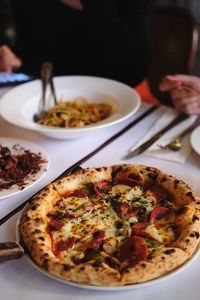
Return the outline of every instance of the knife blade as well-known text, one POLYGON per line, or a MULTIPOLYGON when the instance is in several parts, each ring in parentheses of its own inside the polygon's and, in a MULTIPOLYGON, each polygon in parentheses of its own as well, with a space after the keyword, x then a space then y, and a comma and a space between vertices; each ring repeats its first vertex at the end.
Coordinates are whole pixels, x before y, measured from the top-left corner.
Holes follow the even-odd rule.
POLYGON ((138 155, 142 153, 146 150, 160 138, 168 131, 170 130, 181 122, 187 119, 188 117, 188 115, 182 113, 178 115, 171 123, 167 125, 162 129, 145 142, 141 145, 135 149, 134 149, 127 154, 124 158, 125 159, 129 159, 138 155))

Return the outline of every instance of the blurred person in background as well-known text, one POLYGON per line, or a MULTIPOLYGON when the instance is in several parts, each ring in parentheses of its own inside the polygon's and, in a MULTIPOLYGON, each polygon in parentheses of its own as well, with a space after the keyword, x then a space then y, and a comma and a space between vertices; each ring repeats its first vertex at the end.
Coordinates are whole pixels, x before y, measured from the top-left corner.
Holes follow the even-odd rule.
POLYGON ((176 75, 169 75, 165 77, 164 77, 159 86, 159 89, 164 92, 169 92, 174 106, 178 111, 191 115, 191 114, 195 114, 200 115, 200 78, 195 76, 189 75, 178 74, 176 75))
POLYGON ((132 86, 136 85, 144 79, 147 73, 151 60, 151 44, 152 26, 155 4, 155 0, 141 0, 137 1, 131 0, 38 0, 31 1, 23 0, 10 0, 11 7, 16 31, 16 42, 13 48, 11 49, 5 45, 0 47, 0 71, 10 72, 19 69, 24 72, 37 76, 42 63, 46 61, 51 61, 54 65, 54 75, 85 75, 105 77, 121 81, 132 86))

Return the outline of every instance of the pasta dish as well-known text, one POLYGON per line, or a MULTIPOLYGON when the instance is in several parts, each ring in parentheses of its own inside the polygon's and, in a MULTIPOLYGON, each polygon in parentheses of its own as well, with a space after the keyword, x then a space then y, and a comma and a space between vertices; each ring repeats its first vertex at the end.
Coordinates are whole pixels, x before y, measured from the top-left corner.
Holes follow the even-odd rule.
POLYGON ((74 128, 78 127, 78 128, 86 126, 91 124, 96 123, 110 116, 112 112, 112 106, 109 104, 104 102, 102 103, 95 103, 89 102, 83 97, 78 97, 69 101, 65 101, 61 100, 58 104, 49 109, 45 116, 37 122, 40 124, 53 127, 61 127, 74 128))

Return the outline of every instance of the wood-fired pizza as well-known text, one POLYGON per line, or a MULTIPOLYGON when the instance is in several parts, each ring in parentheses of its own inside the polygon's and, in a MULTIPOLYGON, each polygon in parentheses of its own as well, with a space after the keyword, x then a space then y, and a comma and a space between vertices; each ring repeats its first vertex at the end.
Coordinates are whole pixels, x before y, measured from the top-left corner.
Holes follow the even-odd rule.
POLYGON ((186 183, 153 167, 141 165, 125 165, 83 169, 51 184, 34 197, 24 212, 20 222, 20 228, 24 243, 36 264, 51 274, 68 281, 93 285, 112 286, 119 286, 144 282, 164 275, 180 266, 193 256, 199 244, 200 233, 200 199, 186 183))

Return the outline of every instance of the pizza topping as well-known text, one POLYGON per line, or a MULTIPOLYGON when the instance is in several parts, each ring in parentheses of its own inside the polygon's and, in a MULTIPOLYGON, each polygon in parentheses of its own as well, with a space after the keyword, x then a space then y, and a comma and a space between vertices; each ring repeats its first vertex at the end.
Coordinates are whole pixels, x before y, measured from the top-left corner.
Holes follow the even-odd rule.
POLYGON ((143 187, 144 185, 144 181, 141 175, 137 174, 134 173, 130 174, 127 172, 120 172, 122 173, 117 173, 114 179, 114 184, 122 184, 127 185, 132 187, 136 186, 140 186, 143 187))
MULTIPOLYGON (((126 219, 126 220, 121 221, 123 220, 121 220, 116 223, 116 229, 117 227, 116 235, 119 236, 126 236, 130 235, 132 230, 131 229, 130 223, 130 219, 126 219)), ((131 217, 131 219, 134 218, 134 221, 137 221, 137 219, 134 215, 134 217, 131 217)))
POLYGON ((157 206, 151 212, 149 217, 149 221, 133 224, 132 229, 132 233, 137 236, 145 237, 157 241, 161 242, 165 244, 171 242, 175 239, 175 231, 172 224, 174 224, 174 214, 170 212, 168 208, 157 206))
POLYGON ((131 202, 132 206, 138 209, 138 221, 141 222, 146 221, 148 218, 149 213, 152 211, 153 207, 151 201, 147 198, 139 197, 135 197, 137 198, 133 198, 131 202))
POLYGON ((63 225, 63 222, 59 220, 53 220, 49 222, 47 228, 47 232, 51 233, 49 232, 60 230, 63 225))
POLYGON ((120 202, 113 199, 111 202, 113 207, 117 214, 120 218, 125 218, 127 216, 132 216, 137 215, 138 211, 137 209, 133 207, 129 204, 125 202, 120 202))
POLYGON ((83 263, 88 261, 93 260, 95 261, 96 265, 100 265, 101 263, 105 261, 105 258, 100 251, 92 248, 89 248, 84 252, 83 257, 78 257, 77 255, 73 256, 72 257, 73 262, 76 264, 78 264, 83 263))
POLYGON ((108 256, 106 257, 105 258, 105 263, 109 265, 111 267, 115 269, 120 270, 120 262, 117 258, 108 256))
POLYGON ((151 186, 148 190, 148 192, 152 194, 152 195, 157 201, 158 202, 162 201, 166 199, 167 199, 167 192, 162 188, 156 185, 157 186, 153 185, 155 186, 151 186))
POLYGON ((130 236, 130 237, 126 239, 119 249, 117 256, 121 262, 128 260, 132 263, 135 263, 141 260, 146 260, 148 256, 148 249, 147 244, 143 238, 136 236, 130 236))
POLYGON ((133 265, 139 261, 147 259, 149 253, 162 246, 171 243, 176 237, 174 227, 176 207, 169 200, 165 191, 157 186, 152 186, 144 187, 143 183, 143 179, 141 175, 131 174, 121 172, 116 174, 113 181, 105 180, 89 183, 71 191, 56 202, 55 206, 48 216, 50 219, 47 229, 52 239, 52 249, 55 255, 61 257, 66 262, 73 262, 77 264, 92 260, 94 266, 100 265, 110 258, 112 264, 119 270, 123 270, 128 265, 133 265))
POLYGON ((104 244, 103 242, 103 247, 102 247, 105 252, 111 255, 116 252, 119 247, 121 243, 125 238, 125 236, 120 236, 116 237, 111 237, 105 240, 104 244))
POLYGON ((111 188, 111 183, 108 181, 100 181, 102 182, 97 182, 93 183, 93 186, 95 194, 101 196, 105 196, 111 188))
POLYGON ((117 196, 120 201, 130 201, 134 198, 139 197, 142 195, 142 188, 139 186, 134 186, 132 189, 130 186, 122 184, 117 184, 112 187, 111 193, 111 197, 113 197, 117 196))
POLYGON ((53 244, 53 253, 56 255, 60 254, 58 253, 62 251, 67 251, 73 248, 75 243, 75 239, 72 237, 71 237, 66 240, 59 240, 58 242, 54 243, 53 244))
POLYGON ((151 236, 143 229, 146 229, 149 224, 149 222, 141 222, 143 223, 138 223, 133 225, 132 228, 132 233, 137 236, 143 237, 147 237, 151 238, 151 236))
POLYGON ((97 250, 99 249, 102 243, 105 236, 105 232, 102 230, 100 230, 93 233, 93 239, 91 243, 88 247, 89 248, 91 248, 97 250))
POLYGON ((74 217, 67 211, 61 210, 57 210, 53 212, 52 212, 47 215, 49 219, 50 218, 53 222, 53 220, 58 220, 56 221, 63 219, 63 218, 70 219, 74 217))
POLYGON ((160 218, 170 212, 171 211, 167 208, 162 206, 157 206, 155 207, 154 207, 150 215, 150 223, 153 223, 155 220, 160 218))
POLYGON ((60 205, 61 209, 65 209, 66 213, 66 217, 69 219, 72 218, 76 218, 84 215, 85 216, 90 214, 93 208, 89 200, 88 202, 88 197, 74 197, 70 195, 69 197, 65 198, 62 199, 62 202, 59 203, 59 207, 60 205))
POLYGON ((142 197, 136 197, 132 199, 131 203, 135 206, 139 206, 144 205, 145 206, 149 204, 148 200, 142 197))
POLYGON ((151 238, 163 244, 168 244, 175 240, 175 236, 176 236, 172 226, 169 224, 168 226, 168 224, 164 226, 162 224, 162 226, 158 224, 150 224, 152 225, 148 225, 145 229, 145 232, 147 232, 151 238))
POLYGON ((145 237, 144 240, 146 241, 148 249, 148 253, 149 252, 155 251, 154 250, 159 248, 162 247, 162 244, 157 241, 152 239, 152 238, 145 237))
POLYGON ((88 194, 86 189, 79 189, 81 190, 76 190, 69 194, 71 197, 83 198, 87 196, 88 194))
MULTIPOLYGON (((124 177, 123 173, 116 180, 120 182, 111 187, 111 181, 106 180, 89 184, 73 191, 57 202, 53 211, 48 215, 50 219, 47 230, 51 235, 54 253, 59 253, 65 259, 64 253, 70 249, 74 249, 68 257, 77 261, 88 260, 88 253, 90 248, 96 251, 102 250, 113 257, 117 256, 122 263, 127 255, 130 251, 130 256, 128 259, 134 262, 147 256, 146 250, 149 246, 150 242, 145 242, 144 239, 155 242, 153 248, 151 243, 151 251, 162 243, 168 243, 173 240, 175 235, 171 225, 167 227, 166 217, 172 209, 157 204, 159 199, 153 196, 151 187, 145 190, 139 185, 132 186, 121 183, 121 178, 139 180, 141 177, 124 177), (136 252, 141 249, 141 256, 136 252), (81 252, 86 253, 81 256, 81 252)), ((171 219, 170 224, 174 222, 171 219)))

